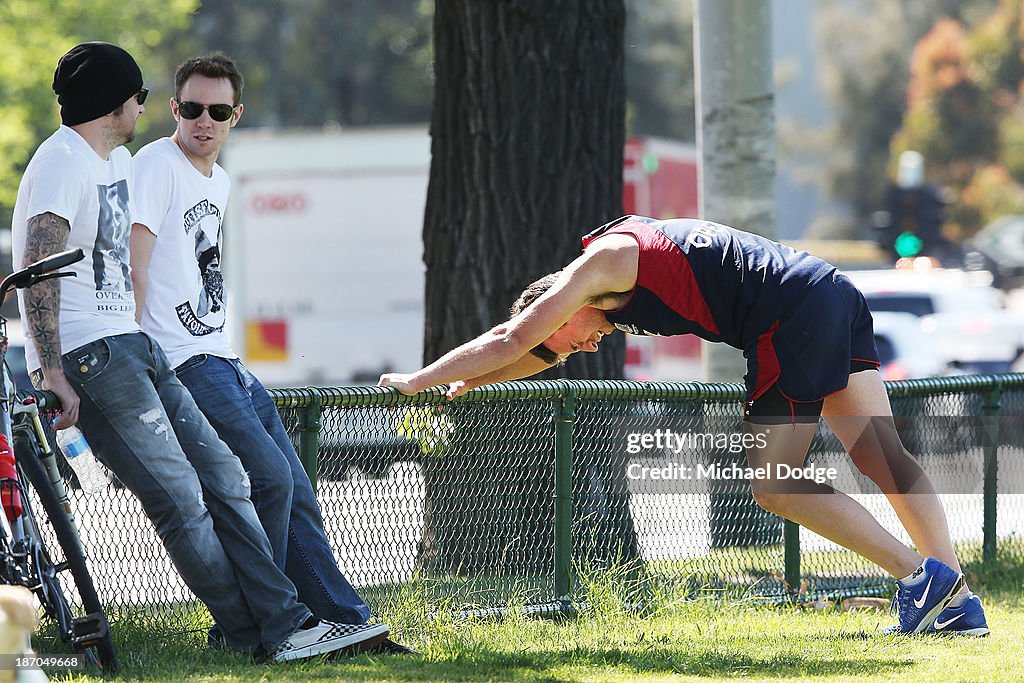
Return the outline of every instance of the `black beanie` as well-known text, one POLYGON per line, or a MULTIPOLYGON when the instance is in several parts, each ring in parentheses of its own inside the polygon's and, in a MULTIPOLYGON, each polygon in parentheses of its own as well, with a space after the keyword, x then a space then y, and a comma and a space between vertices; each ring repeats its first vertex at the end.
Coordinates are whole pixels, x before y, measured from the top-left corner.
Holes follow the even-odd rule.
POLYGON ((54 74, 53 89, 61 106, 61 118, 64 125, 72 126, 100 118, 114 111, 144 86, 141 70, 130 54, 118 46, 102 42, 89 42, 75 46, 60 59, 54 74))

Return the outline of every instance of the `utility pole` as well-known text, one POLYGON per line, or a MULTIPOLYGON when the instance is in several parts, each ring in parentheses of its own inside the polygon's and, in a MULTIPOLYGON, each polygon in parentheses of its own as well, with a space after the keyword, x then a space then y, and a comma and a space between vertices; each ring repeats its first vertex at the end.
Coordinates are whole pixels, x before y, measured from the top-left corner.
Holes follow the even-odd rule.
MULTIPOLYGON (((702 218, 773 238, 777 234, 774 189, 776 148, 774 126, 774 94, 772 78, 771 0, 695 0, 694 38, 697 112, 697 143, 700 151, 699 172, 699 205, 702 218)), ((753 500, 748 482, 711 481, 709 486, 711 547, 766 545, 782 541, 782 529, 778 519, 761 509, 753 500)), ((717 382, 741 382, 746 367, 741 352, 724 344, 703 342, 702 352, 704 379, 717 382)), ((723 431, 736 428, 711 405, 705 417, 709 431, 723 431)), ((745 465, 743 454, 723 451, 707 453, 708 457, 723 464, 745 465)), ((797 532, 788 530, 787 539, 797 532)))
MULTIPOLYGON (((774 190, 776 149, 774 122, 774 93, 772 76, 771 0, 695 0, 694 33, 697 116, 697 143, 700 151, 699 180, 700 217, 772 238, 777 234, 774 190)), ((704 378, 709 381, 740 381, 745 370, 741 353, 722 344, 705 343, 703 349, 704 378)))

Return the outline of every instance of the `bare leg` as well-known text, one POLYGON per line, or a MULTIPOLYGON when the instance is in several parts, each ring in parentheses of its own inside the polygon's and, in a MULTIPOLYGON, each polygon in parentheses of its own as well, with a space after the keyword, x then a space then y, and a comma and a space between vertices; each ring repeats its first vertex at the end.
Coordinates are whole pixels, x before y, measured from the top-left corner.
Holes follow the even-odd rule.
POLYGON ((846 389, 826 398, 823 413, 827 423, 843 444, 858 468, 880 487, 919 551, 925 556, 935 557, 958 572, 962 571, 952 545, 944 510, 927 476, 913 456, 906 451, 899 438, 892 416, 891 407, 879 373, 875 371, 863 371, 851 375, 846 389))
POLYGON ((754 442, 766 445, 746 450, 751 467, 768 467, 773 478, 769 480, 755 480, 751 482, 755 500, 767 510, 791 520, 865 557, 898 578, 910 575, 924 559, 887 532, 864 507, 848 496, 827 485, 801 480, 774 480, 775 464, 784 464, 797 467, 802 466, 816 429, 814 424, 761 425, 744 422, 744 429, 755 436, 754 442))

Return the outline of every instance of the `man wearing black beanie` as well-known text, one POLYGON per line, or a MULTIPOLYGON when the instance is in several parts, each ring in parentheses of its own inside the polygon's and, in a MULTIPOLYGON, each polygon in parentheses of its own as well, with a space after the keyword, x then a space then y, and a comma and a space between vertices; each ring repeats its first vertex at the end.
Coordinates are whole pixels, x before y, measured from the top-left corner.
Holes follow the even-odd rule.
POLYGON ((141 70, 130 54, 118 46, 101 42, 89 42, 74 47, 59 60, 54 76, 53 89, 61 106, 61 117, 63 125, 72 126, 96 119, 115 111, 130 97, 144 90, 141 70))
POLYGON ((90 42, 73 47, 58 63, 53 84, 64 124, 39 147, 27 167, 19 189, 12 225, 14 263, 27 265, 65 249, 82 248, 87 258, 67 268, 77 277, 48 280, 18 294, 31 343, 25 349, 34 386, 56 393, 64 412, 52 425, 59 430, 78 423, 95 454, 139 499, 182 578, 210 610, 232 648, 255 652, 263 649, 277 661, 310 657, 347 648, 351 626, 318 621, 298 599, 294 585, 274 563, 270 544, 251 501, 249 479, 238 458, 222 442, 173 372, 162 349, 137 325, 129 256, 133 179, 130 153, 122 146, 133 138, 146 94, 139 66, 126 51, 108 43, 90 42))
POLYGON ((134 304, 130 278, 127 238, 131 228, 128 206, 131 177, 131 157, 123 145, 134 137, 137 119, 145 110, 142 74, 134 59, 122 49, 109 43, 92 42, 75 46, 59 60, 52 83, 61 105, 63 125, 36 149, 20 184, 12 225, 14 264, 19 267, 68 248, 82 247, 89 257, 71 267, 77 277, 50 280, 18 293, 32 342, 25 348, 29 369, 41 373, 43 386, 56 394, 65 410, 54 426, 60 430, 77 422, 79 399, 62 372, 61 354, 103 336, 137 329, 127 318, 134 304))

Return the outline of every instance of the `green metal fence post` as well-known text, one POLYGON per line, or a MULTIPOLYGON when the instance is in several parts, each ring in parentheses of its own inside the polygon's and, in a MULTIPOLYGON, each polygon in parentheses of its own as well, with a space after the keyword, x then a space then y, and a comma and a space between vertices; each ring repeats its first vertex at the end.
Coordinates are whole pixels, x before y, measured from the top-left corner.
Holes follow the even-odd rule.
POLYGON ((576 389, 567 382, 562 385, 564 394, 552 402, 555 413, 555 469, 554 532, 555 536, 554 553, 554 584, 557 600, 568 600, 572 593, 573 583, 572 550, 572 524, 573 510, 572 487, 573 445, 573 431, 576 418, 576 389))
POLYGON ((299 459, 311 483, 315 493, 317 489, 317 473, 319 440, 322 412, 320 395, 313 394, 308 405, 298 409, 298 423, 296 429, 299 433, 299 459))
POLYGON ((995 561, 997 548, 997 507, 998 495, 997 488, 998 448, 1000 437, 999 413, 1001 408, 1002 386, 999 384, 986 391, 982 409, 982 436, 984 468, 983 505, 983 562, 995 561))
POLYGON ((794 592, 799 590, 801 581, 800 532, 800 526, 789 520, 784 520, 784 532, 785 580, 790 590, 794 592))

